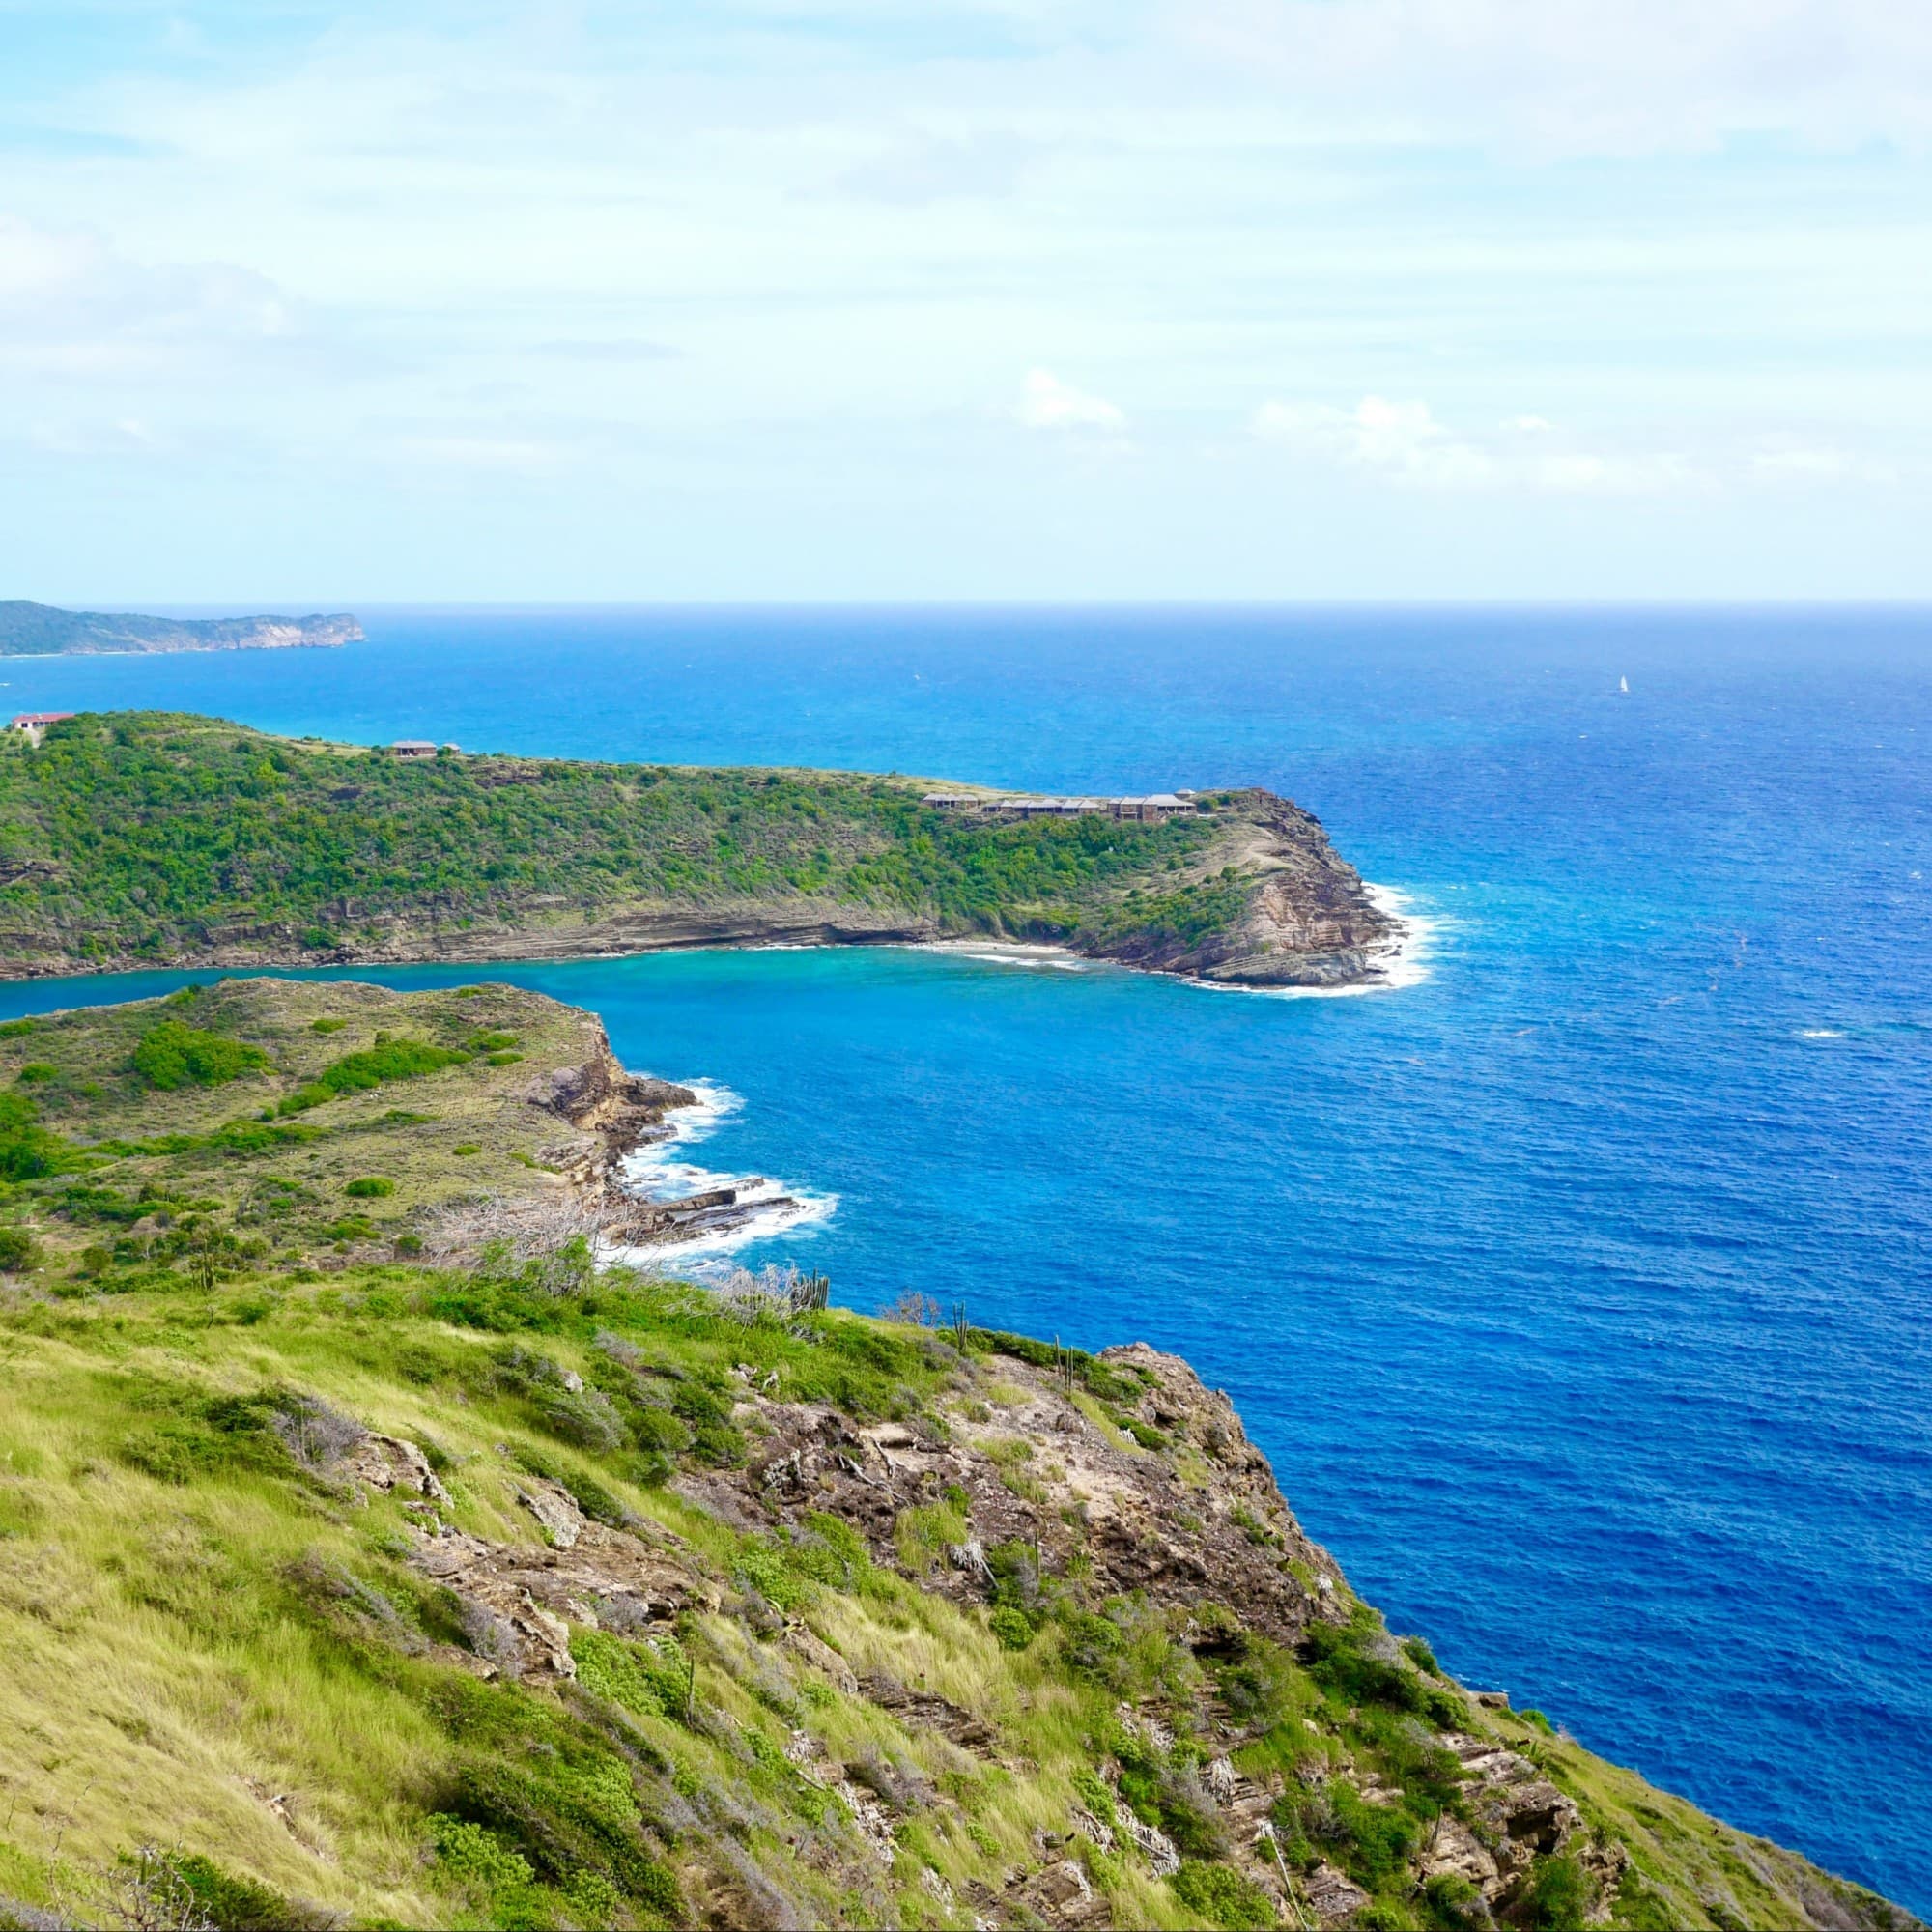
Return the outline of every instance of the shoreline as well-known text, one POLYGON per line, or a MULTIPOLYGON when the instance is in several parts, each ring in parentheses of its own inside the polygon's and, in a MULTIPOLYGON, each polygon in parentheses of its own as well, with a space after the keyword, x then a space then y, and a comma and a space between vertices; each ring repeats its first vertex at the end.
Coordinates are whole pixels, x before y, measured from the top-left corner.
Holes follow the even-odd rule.
POLYGON ((901 951, 942 954, 1026 969, 1078 972, 1099 968, 1168 980, 1198 990, 1282 999, 1345 998, 1408 989, 1433 977, 1431 961, 1443 922, 1439 916, 1417 913, 1413 895, 1405 888, 1364 882, 1364 890, 1378 910, 1394 923, 1397 935, 1370 956, 1373 977, 1340 985, 1265 985, 1221 980, 1079 952, 1050 943, 960 938, 884 942, 901 951))
POLYGON ((713 1170, 681 1156, 744 1110, 743 1096, 717 1080, 697 1078, 677 1082, 698 1096, 692 1104, 667 1110, 664 1122, 668 1131, 636 1145, 617 1158, 611 1183, 619 1193, 641 1204, 664 1208, 687 1201, 711 1203, 696 1211, 689 1229, 644 1244, 598 1239, 597 1256, 601 1265, 650 1266, 672 1256, 716 1262, 755 1241, 808 1233, 828 1224, 839 1206, 839 1196, 766 1176, 713 1170))

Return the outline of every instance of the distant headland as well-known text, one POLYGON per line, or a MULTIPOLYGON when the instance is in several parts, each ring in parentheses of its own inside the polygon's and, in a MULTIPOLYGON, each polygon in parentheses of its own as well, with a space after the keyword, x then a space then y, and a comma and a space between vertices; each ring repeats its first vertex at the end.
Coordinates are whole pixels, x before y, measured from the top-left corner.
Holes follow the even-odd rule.
POLYGON ((338 646, 364 638, 357 618, 346 613, 300 616, 259 615, 204 619, 180 619, 118 612, 74 611, 25 600, 0 601, 0 656, 115 654, 338 646))
POLYGON ((1003 939, 1053 944, 1089 956, 1232 986, 1329 988, 1388 983, 1403 930, 1305 810, 1250 787, 1117 797, 1015 794, 851 773, 608 763, 470 753, 414 738, 379 749, 276 737, 213 718, 155 712, 20 714, 0 737, 0 979, 154 966, 249 967, 613 955, 686 947, 1003 939))

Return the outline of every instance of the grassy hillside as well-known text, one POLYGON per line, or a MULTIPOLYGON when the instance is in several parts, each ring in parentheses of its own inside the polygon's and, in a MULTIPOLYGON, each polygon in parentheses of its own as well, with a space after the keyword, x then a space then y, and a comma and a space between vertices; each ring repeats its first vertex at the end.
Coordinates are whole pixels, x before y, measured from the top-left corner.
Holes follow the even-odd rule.
MULTIPOLYGON (((1240 923, 1264 862, 1256 862, 1257 803, 1269 807, 1303 874, 1371 936, 1384 928, 1313 821, 1257 794, 1219 794, 1187 818, 1147 826, 1100 817, 993 823, 923 810, 910 781, 795 771, 716 770, 453 755, 408 763, 382 752, 276 739, 213 720, 165 714, 103 714, 54 726, 39 750, 17 743, 0 752, 0 970, 17 974, 143 962, 270 963, 374 957, 498 957, 533 947, 592 952, 797 933, 844 938, 989 932, 1046 937, 1162 963, 1240 923)), ((1331 917, 1313 952, 1350 943, 1331 917)))
MULTIPOLYGON (((172 1244, 163 1215, 226 1212, 148 1198, 149 1244, 100 1260, 71 1236, 69 1161, 193 1161, 229 1122, 369 1131, 399 1200, 436 1195, 458 1125, 512 1145, 524 1105, 468 1027, 476 1002, 313 985, 230 988, 11 1035, 0 1271, 0 1925, 316 1927, 946 1926, 1906 1927, 1906 1915, 1605 1765, 1533 1714, 1463 1692, 1416 1638, 1394 1639, 1291 1515, 1229 1405, 1174 1359, 1138 1345, 1094 1356, 973 1327, 915 1298, 891 1321, 813 1309, 781 1277, 706 1292, 625 1270, 595 1274, 581 1240, 432 1268, 353 1240, 308 1266, 312 1232, 223 1246, 172 1244), (443 1046, 448 1062, 364 1089, 328 1076, 376 1053, 377 1017, 391 1038, 443 1046), (104 1124, 192 1148, 122 1153, 88 1136, 104 1124), (383 1128, 394 1085, 413 1119, 383 1128)), ((595 1022, 543 1001, 513 1015, 547 1083, 597 1041, 595 1022)), ((195 1179, 234 1203, 327 1140, 234 1149, 195 1179)), ((128 1195, 131 1177, 108 1166, 78 1183, 128 1195)))
POLYGON ((0 1206, 0 1241, 27 1239, 110 1292, 142 1287, 190 1264, 208 1276, 270 1262, 293 1266, 417 1253, 457 1208, 484 1202, 597 1206, 611 1131, 635 1139, 689 1093, 622 1074, 593 1015, 501 983, 407 995, 351 982, 252 979, 184 990, 164 999, 75 1010, 0 1025, 0 1165, 12 1201, 0 1206))

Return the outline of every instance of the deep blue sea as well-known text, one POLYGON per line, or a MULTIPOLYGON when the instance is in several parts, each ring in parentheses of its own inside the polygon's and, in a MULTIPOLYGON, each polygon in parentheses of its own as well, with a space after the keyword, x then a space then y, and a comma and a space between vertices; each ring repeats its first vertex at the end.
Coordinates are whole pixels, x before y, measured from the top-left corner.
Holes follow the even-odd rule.
MULTIPOLYGON (((1070 971, 908 951, 719 952, 500 971, 600 1012, 629 1065, 724 1083, 744 1104, 689 1158, 781 1179, 837 1205, 819 1228, 746 1253, 827 1269, 838 1299, 870 1309, 914 1287, 994 1323, 1096 1346, 1138 1337, 1185 1354, 1235 1396, 1303 1520, 1398 1629, 1425 1632, 1456 1674, 1542 1707, 1587 1744, 1730 1818, 1932 1914, 1932 611, 374 611, 367 642, 341 651, 0 663, 6 709, 155 705, 215 711, 264 727, 367 740, 420 734, 490 751, 862 767, 1082 792, 1263 781, 1311 807, 1369 879, 1404 890, 1429 924, 1428 977, 1401 992, 1294 1000, 1212 992, 1111 969, 1070 971)), ((179 983, 152 977, 0 988, 5 1014, 179 983)), ((371 973, 399 985, 477 974, 371 973)))

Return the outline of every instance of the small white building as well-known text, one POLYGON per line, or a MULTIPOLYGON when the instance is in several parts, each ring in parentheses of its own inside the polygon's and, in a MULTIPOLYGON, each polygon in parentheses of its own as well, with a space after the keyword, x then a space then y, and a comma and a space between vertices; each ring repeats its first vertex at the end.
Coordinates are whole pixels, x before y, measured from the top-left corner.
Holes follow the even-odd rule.
POLYGON ((52 724, 70 719, 77 714, 71 712, 33 712, 14 715, 10 724, 10 729, 25 737, 31 745, 37 748, 41 745, 47 727, 52 724))

